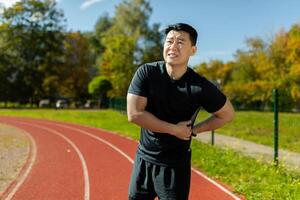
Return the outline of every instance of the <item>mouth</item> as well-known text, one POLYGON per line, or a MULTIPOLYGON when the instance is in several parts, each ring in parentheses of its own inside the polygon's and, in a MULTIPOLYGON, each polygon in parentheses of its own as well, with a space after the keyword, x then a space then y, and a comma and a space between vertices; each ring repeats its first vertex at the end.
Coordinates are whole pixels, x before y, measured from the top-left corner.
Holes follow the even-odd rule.
POLYGON ((166 55, 170 58, 175 58, 179 56, 178 54, 174 53, 169 53, 166 55))

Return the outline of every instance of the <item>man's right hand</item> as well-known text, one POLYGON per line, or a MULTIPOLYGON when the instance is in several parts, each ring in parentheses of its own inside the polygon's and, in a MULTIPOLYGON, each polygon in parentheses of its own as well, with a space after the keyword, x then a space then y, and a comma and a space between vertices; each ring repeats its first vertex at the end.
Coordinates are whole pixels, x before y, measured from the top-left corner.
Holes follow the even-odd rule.
POLYGON ((190 120, 188 121, 178 122, 180 123, 176 124, 176 130, 175 130, 173 135, 180 139, 185 140, 190 140, 190 139, 192 132, 191 125, 190 127, 191 122, 190 120))

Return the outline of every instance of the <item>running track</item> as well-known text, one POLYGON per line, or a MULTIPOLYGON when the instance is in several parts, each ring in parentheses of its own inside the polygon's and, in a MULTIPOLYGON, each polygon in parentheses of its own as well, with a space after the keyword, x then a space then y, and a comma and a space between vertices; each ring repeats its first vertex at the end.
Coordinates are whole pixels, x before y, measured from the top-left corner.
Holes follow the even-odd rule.
MULTIPOLYGON (((74 124, 42 120, 24 118, 8 117, 0 117, 0 123, 5 123, 18 128, 25 130, 31 142, 30 154, 18 177, 8 187, 0 197, 1 200, 86 200, 123 200, 127 199, 128 184, 134 157, 138 142, 110 132, 90 127, 74 124)), ((236 200, 241 198, 232 193, 222 185, 210 179, 199 171, 193 169, 192 174, 190 196, 189 200, 236 200)))

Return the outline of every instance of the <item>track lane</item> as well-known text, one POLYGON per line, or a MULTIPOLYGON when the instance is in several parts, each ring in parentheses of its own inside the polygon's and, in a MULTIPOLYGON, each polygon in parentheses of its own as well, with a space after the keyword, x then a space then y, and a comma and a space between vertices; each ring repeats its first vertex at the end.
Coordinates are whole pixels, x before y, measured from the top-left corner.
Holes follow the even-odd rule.
POLYGON ((126 199, 127 195, 128 187, 128 181, 130 177, 130 173, 132 166, 131 159, 128 155, 121 151, 114 145, 112 149, 112 144, 101 138, 86 131, 77 128, 71 127, 66 126, 62 124, 58 124, 40 123, 45 126, 55 130, 59 130, 65 134, 69 138, 77 144, 85 156, 87 163, 90 176, 91 186, 91 199, 103 200, 106 199, 126 199))
POLYGON ((22 123, 15 122, 8 123, 22 129, 31 134, 32 137, 35 141, 37 148, 36 158, 27 177, 12 197, 12 199, 18 200, 47 199, 84 199, 84 184, 81 163, 77 155, 70 144, 59 136, 52 133, 47 130, 22 123))
MULTIPOLYGON (((78 145, 87 161, 87 165, 90 171, 103 172, 99 173, 91 172, 90 176, 91 178, 91 199, 99 199, 100 194, 107 197, 103 199, 127 199, 127 192, 128 184, 131 168, 131 162, 117 151, 112 149, 109 145, 105 144, 104 146, 109 147, 110 151, 107 149, 97 153, 96 149, 98 148, 100 140, 95 138, 100 138, 115 146, 131 158, 133 160, 136 149, 137 142, 105 131, 94 128, 69 123, 65 123, 43 120, 21 119, 27 122, 38 124, 54 130, 66 133, 71 131, 72 133, 65 135, 78 145), (124 157, 115 163, 110 163, 109 161, 103 162, 105 159, 101 153, 110 154, 110 158, 123 156, 124 157), (94 158, 101 154, 102 161, 89 161, 90 159, 85 155, 91 155, 93 154, 97 154, 89 157, 94 158), (82 146, 78 143, 85 143, 84 141, 89 139, 83 139, 83 135, 88 138, 93 139, 96 144, 89 143, 82 146), (100 173, 115 174, 119 169, 122 173, 115 176, 106 177, 100 173), (118 188, 117 193, 121 190, 119 197, 115 198, 112 196, 109 197, 109 192, 116 193, 116 188, 118 188), (101 177, 107 181, 99 180, 91 177, 101 177), (105 189, 107 187, 114 189, 113 190, 105 189), (124 169, 123 165, 130 165, 128 166, 124 169), (112 184, 119 186, 114 188, 112 184), (127 164, 123 161, 127 159, 127 164), (95 148, 91 148, 94 144, 95 148), (112 167, 116 167, 115 169, 111 169, 112 167), (118 184, 121 180, 122 184, 118 184), (113 150, 115 154, 111 153, 113 150), (87 148, 83 146, 89 146, 87 148)), ((227 193, 216 187, 215 183, 212 183, 200 175, 198 171, 192 170, 192 184, 190 196, 190 200, 207 199, 207 200, 214 199, 222 200, 229 199, 240 199, 224 188, 227 193)), ((103 146, 103 142, 100 146, 103 146)))
MULTIPOLYGON (((14 122, 11 124, 29 123, 33 124, 41 129, 45 129, 49 131, 55 132, 59 132, 73 142, 80 150, 84 156, 84 158, 86 161, 89 174, 90 183, 90 199, 117 199, 115 200, 123 199, 127 196, 128 186, 128 182, 132 166, 131 162, 129 162, 118 152, 113 149, 107 145, 99 145, 99 141, 92 137, 91 138, 92 134, 88 135, 84 135, 82 130, 71 128, 67 128, 61 125, 51 124, 40 121, 14 119, 14 122)), ((58 195, 55 199, 61 199, 58 195)))

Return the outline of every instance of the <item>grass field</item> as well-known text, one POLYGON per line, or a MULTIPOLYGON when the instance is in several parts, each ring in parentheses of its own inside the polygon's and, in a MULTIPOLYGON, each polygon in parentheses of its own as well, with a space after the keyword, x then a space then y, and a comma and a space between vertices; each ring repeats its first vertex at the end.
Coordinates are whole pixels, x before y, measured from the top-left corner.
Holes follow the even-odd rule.
MULTIPOLYGON (((290 171, 281 166, 276 168, 270 164, 262 163, 261 161, 252 159, 241 155, 229 149, 226 150, 201 143, 193 140, 192 147, 193 154, 192 159, 193 165, 213 177, 231 186, 238 193, 244 194, 247 199, 273 200, 296 200, 300 199, 300 173, 290 171)), ((92 126, 114 131, 127 136, 137 139, 139 138, 139 127, 128 123, 125 114, 110 110, 95 111, 81 110, 82 111, 74 110, 0 110, 0 115, 22 116, 38 118, 43 118, 78 123, 92 126)), ((238 136, 246 139, 251 138, 251 140, 261 143, 272 144, 272 113, 246 112, 238 112, 234 123, 217 131, 231 135, 238 136)), ((299 126, 299 115, 280 114, 282 122, 288 123, 288 125, 281 125, 279 130, 286 131, 287 138, 296 137, 291 140, 300 140, 295 130, 300 130, 299 126)), ((300 149, 295 146, 291 149, 300 149)), ((284 140, 283 135, 280 139, 284 140)))
MULTIPOLYGON (((230 135, 248 140, 267 145, 272 146, 273 144, 273 126, 273 113, 259 112, 238 112, 235 121, 219 131, 227 135, 230 135)), ((280 148, 296 152, 300 152, 300 136, 299 132, 300 128, 300 114, 284 113, 279 113, 279 144, 280 148)))
MULTIPOLYGON (((270 146, 273 146, 273 136, 274 132, 273 117, 273 112, 268 112, 240 111, 236 113, 234 121, 220 129, 217 130, 217 132, 222 134, 231 136, 243 139, 270 146)), ((288 113, 279 113, 279 148, 300 153, 300 114, 288 113)), ((203 118, 209 114, 206 113, 200 113, 200 118, 203 118)))

